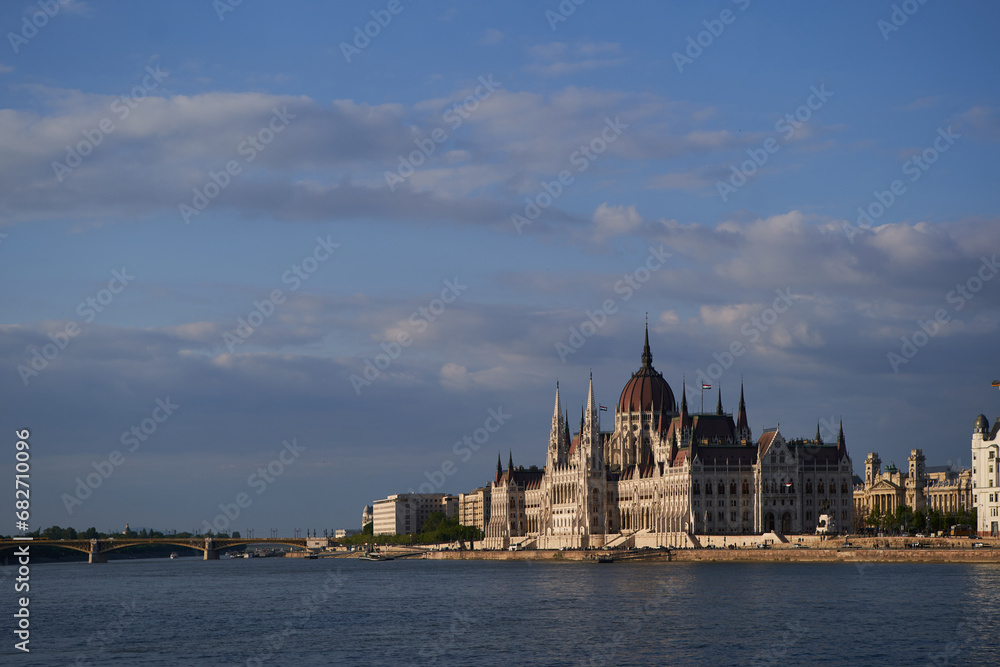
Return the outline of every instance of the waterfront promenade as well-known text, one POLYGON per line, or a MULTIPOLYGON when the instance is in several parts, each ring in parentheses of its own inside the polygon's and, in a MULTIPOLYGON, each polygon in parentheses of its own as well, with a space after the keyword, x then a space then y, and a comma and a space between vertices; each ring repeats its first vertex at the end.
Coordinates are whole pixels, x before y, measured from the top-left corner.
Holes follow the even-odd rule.
MULTIPOLYGON (((417 556, 417 551, 422 551, 422 558, 441 560, 516 560, 577 561, 594 560, 597 555, 610 554, 618 561, 701 562, 859 562, 968 563, 1000 563, 1000 540, 988 538, 850 538, 846 547, 844 538, 820 540, 814 536, 802 536, 802 543, 774 544, 765 549, 758 549, 752 536, 747 539, 753 546, 734 548, 719 548, 715 547, 672 549, 590 550, 532 550, 511 551, 489 550, 418 550, 401 547, 390 547, 388 551, 393 554, 417 556)), ((356 554, 337 554, 348 558, 356 554)), ((798 540, 799 536, 791 536, 790 540, 798 540)))

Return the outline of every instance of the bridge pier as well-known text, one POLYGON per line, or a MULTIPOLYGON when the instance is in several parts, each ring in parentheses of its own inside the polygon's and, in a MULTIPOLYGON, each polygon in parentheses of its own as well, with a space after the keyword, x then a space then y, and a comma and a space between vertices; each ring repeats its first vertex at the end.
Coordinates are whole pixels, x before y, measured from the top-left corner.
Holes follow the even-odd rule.
POLYGON ((214 544, 213 539, 209 537, 205 539, 205 548, 204 553, 203 560, 219 560, 220 557, 218 549, 214 548, 214 544))
POLYGON ((100 545, 98 539, 91 539, 90 546, 89 558, 88 562, 91 564, 98 563, 107 563, 107 554, 100 551, 100 545))

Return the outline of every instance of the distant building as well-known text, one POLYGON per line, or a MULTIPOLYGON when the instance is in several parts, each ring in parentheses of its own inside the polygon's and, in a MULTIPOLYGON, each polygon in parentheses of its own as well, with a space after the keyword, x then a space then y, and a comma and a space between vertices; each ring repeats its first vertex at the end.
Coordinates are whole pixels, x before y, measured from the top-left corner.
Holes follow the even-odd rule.
POLYGON ((362 528, 368 524, 373 522, 373 507, 370 505, 366 505, 363 510, 362 519, 362 528))
POLYGON ((841 427, 835 442, 823 443, 818 431, 815 439, 786 440, 776 428, 766 429, 756 442, 752 437, 742 388, 737 416, 723 411, 720 391, 716 409, 695 414, 688 407, 684 388, 679 405, 667 381, 653 366, 647 329, 640 367, 623 387, 613 417, 613 431, 601 431, 598 414, 607 409, 596 402, 592 378, 578 433, 571 436, 568 415, 563 413, 558 384, 544 469, 515 467, 510 456, 506 472, 498 459, 491 491, 492 508, 485 539, 486 548, 528 547, 551 548, 690 545, 694 534, 741 535, 815 533, 821 514, 835 516, 838 527, 853 525, 852 466, 841 427))
POLYGON ((344 538, 359 534, 362 531, 358 529, 336 529, 334 537, 338 539, 344 538))
POLYGON ((455 518, 458 513, 458 497, 447 494, 408 494, 393 494, 384 499, 375 501, 373 509, 373 535, 407 534, 420 532, 427 517, 436 512, 443 512, 447 518, 455 518))
POLYGON ((967 469, 955 469, 950 466, 925 467, 925 458, 921 449, 912 449, 908 458, 908 468, 906 472, 900 470, 894 465, 888 465, 883 473, 878 452, 868 452, 865 463, 865 477, 863 483, 855 486, 854 491, 855 514, 860 518, 867 517, 874 508, 882 514, 891 514, 904 505, 915 511, 938 511, 944 513, 964 511, 972 508, 972 471, 967 469))
POLYGON ((476 527, 485 532, 486 527, 490 521, 491 499, 491 486, 477 488, 468 494, 459 494, 459 524, 476 527))
POLYGON ((985 415, 980 414, 975 421, 972 442, 973 476, 973 504, 977 511, 977 530, 979 534, 988 534, 996 536, 1000 533, 1000 417, 991 428, 985 415))

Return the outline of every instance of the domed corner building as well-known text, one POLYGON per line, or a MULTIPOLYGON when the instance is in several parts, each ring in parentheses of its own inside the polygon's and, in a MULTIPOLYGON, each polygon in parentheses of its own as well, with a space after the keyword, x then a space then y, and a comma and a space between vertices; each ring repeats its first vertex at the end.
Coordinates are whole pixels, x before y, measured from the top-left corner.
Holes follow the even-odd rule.
POLYGON ((853 469, 841 427, 835 443, 824 443, 818 429, 813 439, 786 440, 776 428, 767 429, 753 441, 741 384, 738 414, 724 412, 720 390, 714 412, 691 413, 683 386, 679 406, 669 382, 654 368, 647 327, 638 370, 625 383, 615 407, 612 431, 601 431, 599 415, 605 409, 596 401, 592 375, 576 434, 570 432, 569 415, 563 408, 558 382, 544 467, 515 467, 510 457, 505 471, 499 458, 490 490, 490 518, 485 527, 485 548, 587 548, 646 546, 698 546, 697 535, 723 535, 746 536, 774 533, 775 540, 794 533, 816 533, 821 514, 837 533, 853 527, 853 469))

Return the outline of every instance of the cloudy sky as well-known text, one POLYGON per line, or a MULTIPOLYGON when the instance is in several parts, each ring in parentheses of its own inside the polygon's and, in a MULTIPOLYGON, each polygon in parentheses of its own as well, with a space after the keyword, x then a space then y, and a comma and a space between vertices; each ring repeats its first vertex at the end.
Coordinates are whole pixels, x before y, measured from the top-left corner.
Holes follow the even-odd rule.
MULTIPOLYGON (((498 451, 524 465, 543 464, 556 379, 574 420, 592 370, 598 402, 611 407, 639 361, 646 312, 654 361, 679 396, 684 377, 695 409, 702 380, 721 388, 725 408, 735 409, 742 377, 754 435, 779 423, 785 436, 833 435, 841 417, 856 471, 869 450, 902 464, 910 448, 922 447, 930 464, 967 465, 975 415, 1000 418, 996 358, 1000 311, 1000 236, 995 179, 1000 133, 995 2, 787 2, 545 2, 467 3, 374 1, 365 3, 54 0, 0 5, 0 296, 1 420, 12 445, 15 429, 31 429, 33 524, 190 530, 238 508, 230 529, 258 531, 358 527, 362 506, 395 491, 467 491, 491 479, 498 451)), ((0 476, 14 475, 13 447, 7 447, 0 476)))

